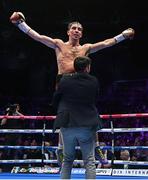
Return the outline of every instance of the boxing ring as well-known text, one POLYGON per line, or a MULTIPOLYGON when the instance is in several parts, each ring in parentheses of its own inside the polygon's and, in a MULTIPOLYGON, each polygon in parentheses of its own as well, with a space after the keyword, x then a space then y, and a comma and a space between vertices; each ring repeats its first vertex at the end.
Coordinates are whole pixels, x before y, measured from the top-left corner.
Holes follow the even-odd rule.
MULTIPOLYGON (((100 146, 101 149, 106 150, 111 150, 112 154, 112 159, 108 161, 112 165, 110 169, 102 169, 97 168, 96 171, 97 179, 103 180, 104 179, 117 179, 115 180, 124 179, 139 179, 141 180, 148 179, 148 161, 132 161, 114 160, 114 152, 117 150, 136 150, 141 149, 148 150, 148 146, 115 146, 115 142, 114 135, 116 133, 126 133, 147 132, 148 128, 114 128, 114 119, 127 118, 148 118, 148 113, 136 113, 134 114, 122 114, 100 115, 102 119, 110 120, 110 128, 105 128, 98 131, 100 133, 110 133, 112 136, 111 142, 111 146, 100 146), (140 169, 115 169, 112 167, 116 164, 122 164, 138 166, 143 166, 146 168, 140 169)), ((59 167, 47 167, 46 165, 50 163, 54 164, 58 163, 56 159, 46 159, 43 158, 39 159, 23 159, 0 160, 0 165, 7 166, 7 164, 15 165, 9 174, 4 172, 0 173, 0 179, 35 179, 33 178, 40 179, 60 179, 59 167), (40 167, 21 168, 21 164, 32 164, 30 163, 36 164, 40 164, 40 167)), ((0 129, 0 134, 11 134, 15 133, 20 134, 41 134, 43 139, 41 146, 13 146, 9 145, 5 146, 0 144, 0 150, 9 149, 36 149, 40 149, 43 156, 46 149, 54 151, 57 149, 57 146, 45 146, 44 138, 46 133, 53 133, 53 129, 46 129, 46 121, 51 121, 55 119, 55 116, 12 116, 2 115, 0 118, 25 120, 26 119, 39 120, 44 122, 43 129, 0 129)), ((84 168, 72 168, 72 179, 84 179, 85 172, 84 168)), ((81 163, 83 160, 75 160, 74 163, 81 163)), ((55 133, 60 133, 57 129, 55 133)), ((96 164, 99 163, 96 159, 96 164)))

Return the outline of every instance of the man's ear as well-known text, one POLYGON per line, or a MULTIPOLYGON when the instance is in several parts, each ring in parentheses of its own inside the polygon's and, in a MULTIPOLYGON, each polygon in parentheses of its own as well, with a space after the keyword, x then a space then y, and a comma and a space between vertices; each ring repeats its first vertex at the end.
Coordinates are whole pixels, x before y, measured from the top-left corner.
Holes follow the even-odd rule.
POLYGON ((67 34, 69 37, 69 30, 67 30, 67 34))
POLYGON ((91 66, 89 64, 86 68, 87 73, 91 72, 90 71, 91 66))

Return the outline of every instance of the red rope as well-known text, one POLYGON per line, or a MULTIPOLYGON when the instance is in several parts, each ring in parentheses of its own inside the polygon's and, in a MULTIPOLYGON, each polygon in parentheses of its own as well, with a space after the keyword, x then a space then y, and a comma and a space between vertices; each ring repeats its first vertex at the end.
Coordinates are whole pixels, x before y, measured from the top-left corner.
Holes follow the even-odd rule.
MULTIPOLYGON (((144 117, 148 117, 148 113, 134 113, 132 114, 116 114, 106 115, 108 114, 104 115, 100 115, 100 118, 104 119, 117 118, 126 118, 137 117, 141 118, 144 117)), ((55 116, 12 116, 2 115, 1 114, 0 119, 6 118, 7 119, 20 119, 22 120, 27 119, 42 120, 53 120, 57 117, 55 116)))

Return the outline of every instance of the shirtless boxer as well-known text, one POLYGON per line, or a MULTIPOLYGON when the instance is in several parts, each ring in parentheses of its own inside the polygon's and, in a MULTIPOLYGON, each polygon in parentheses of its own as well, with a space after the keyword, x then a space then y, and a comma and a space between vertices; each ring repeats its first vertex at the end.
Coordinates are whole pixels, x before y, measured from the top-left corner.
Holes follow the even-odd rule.
MULTIPOLYGON (((42 35, 35 31, 29 26, 26 24, 24 15, 20 12, 15 12, 10 16, 10 21, 14 24, 22 31, 35 40, 38 41, 55 50, 57 61, 58 71, 58 75, 57 80, 59 80, 62 75, 66 73, 70 73, 74 71, 73 62, 76 57, 81 56, 87 56, 92 53, 94 53, 100 50, 105 48, 110 47, 126 39, 132 39, 134 36, 135 31, 131 28, 129 28, 125 30, 120 34, 114 37, 93 44, 89 43, 84 44, 82 45, 80 44, 80 40, 82 37, 83 33, 83 29, 82 25, 78 22, 73 22, 68 25, 67 36, 68 34, 68 41, 66 42, 60 39, 53 39, 53 38, 42 35)), ((59 143, 58 145, 59 149, 62 149, 62 141, 59 132, 59 143)), ((97 147, 99 145, 98 140, 96 143, 97 147)), ((99 152, 101 155, 101 152, 99 148, 99 152)), ((103 161, 103 156, 101 158, 103 161)))

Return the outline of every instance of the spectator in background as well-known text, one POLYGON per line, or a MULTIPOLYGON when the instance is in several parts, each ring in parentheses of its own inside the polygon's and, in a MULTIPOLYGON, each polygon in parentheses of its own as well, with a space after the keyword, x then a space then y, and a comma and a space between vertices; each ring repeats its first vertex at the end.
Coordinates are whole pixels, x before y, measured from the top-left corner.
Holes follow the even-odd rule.
MULTIPOLYGON (((130 154, 129 150, 121 150, 119 154, 120 154, 119 157, 120 155, 119 159, 125 161, 130 161, 130 154)), ((114 168, 123 169, 129 169, 129 165, 127 164, 123 164, 125 163, 121 164, 116 164, 115 163, 114 168)), ((118 159, 118 158, 117 157, 117 159, 118 159)))
MULTIPOLYGON (((15 119, 11 119, 3 118, 1 121, 1 127, 3 128, 18 129, 22 128, 22 124, 21 120, 15 119)), ((6 115, 11 116, 23 116, 23 114, 19 112, 20 110, 20 105, 18 104, 13 104, 9 106, 6 108, 6 115)))
MULTIPOLYGON (((23 126, 24 120, 15 119, 11 119, 3 118, 0 124, 2 129, 22 129, 24 125, 23 126)), ((18 142, 22 143, 22 134, 13 133, 11 134, 6 134, 4 135, 5 141, 3 145, 7 145, 11 146, 18 145, 18 142)), ((18 104, 10 104, 6 109, 6 115, 9 116, 23 116, 23 114, 19 112, 20 110, 20 105, 18 104)), ((5 151, 5 158, 3 159, 20 159, 20 156, 22 156, 22 151, 20 150, 13 149, 9 149, 5 151)), ((11 164, 6 166, 2 169, 6 172, 11 170, 14 165, 11 164)))
MULTIPOLYGON (((24 126, 24 120, 16 119, 11 119, 3 118, 1 121, 1 128, 6 129, 22 129, 24 126)), ((19 112, 20 110, 20 105, 18 104, 13 104, 9 105, 6 109, 6 115, 11 116, 23 116, 23 114, 19 112)), ((18 138, 18 134, 14 133, 13 134, 9 135, 11 134, 6 134, 5 139, 6 139, 5 141, 7 142, 4 142, 8 145, 16 145, 16 142, 18 138)), ((19 138, 23 136, 21 135, 19 135, 19 138)))
MULTIPOLYGON (((108 149, 103 149, 102 152, 105 159, 107 163, 103 164, 105 163, 102 163, 102 161, 99 162, 97 166, 97 168, 111 168, 111 164, 107 161, 112 158, 112 154, 111 151, 107 150, 108 149)), ((105 147, 106 145, 106 143, 104 142, 100 142, 100 147, 105 147)))

